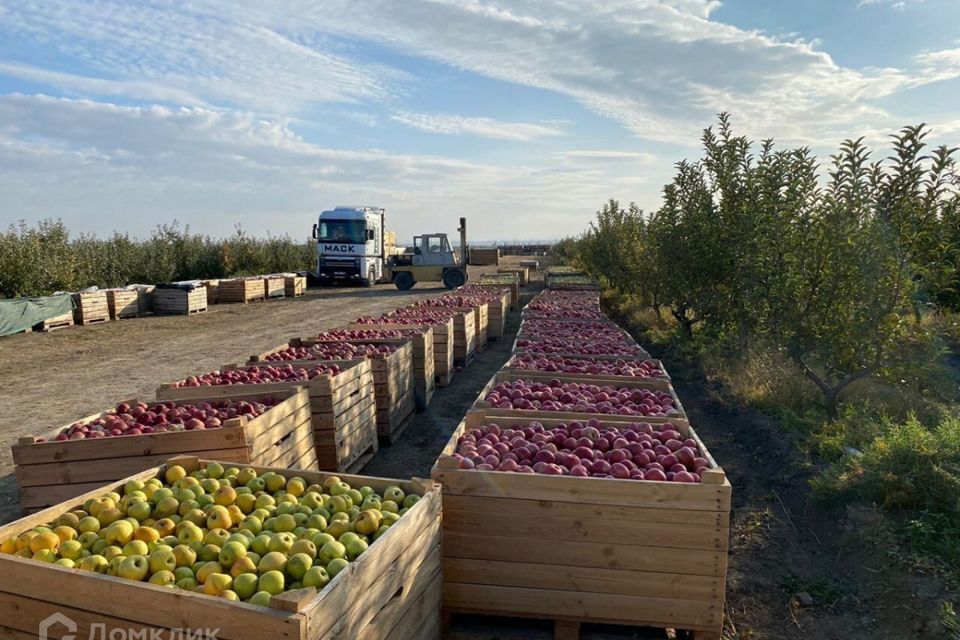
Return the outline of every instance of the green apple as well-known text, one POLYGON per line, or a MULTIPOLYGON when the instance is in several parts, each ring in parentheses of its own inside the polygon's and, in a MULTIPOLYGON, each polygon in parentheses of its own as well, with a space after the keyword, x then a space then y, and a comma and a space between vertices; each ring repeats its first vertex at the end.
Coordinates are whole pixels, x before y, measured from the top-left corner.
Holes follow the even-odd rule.
POLYGON ((176 561, 176 567, 189 567, 196 561, 197 553, 186 545, 180 544, 172 548, 172 553, 176 561))
POLYGON ((199 558, 205 562, 218 561, 220 552, 220 547, 213 544, 205 544, 201 549, 198 555, 199 558))
POLYGON ((196 577, 191 567, 187 566, 178 566, 173 572, 175 577, 178 582, 183 579, 188 578, 192 579, 196 577))
POLYGON ((193 542, 201 542, 204 537, 204 532, 200 527, 192 523, 188 523, 183 526, 178 533, 177 536, 178 541, 182 544, 189 544, 193 542))
POLYGON ((266 487, 269 492, 275 493, 284 488, 287 482, 285 477, 279 474, 275 474, 265 478, 266 482, 266 487))
POLYGON ((138 555, 147 556, 149 553, 149 549, 147 543, 140 540, 131 540, 122 548, 123 555, 128 556, 134 556, 138 555))
POLYGON ((208 595, 221 595, 224 591, 229 590, 232 586, 233 578, 227 574, 219 573, 213 573, 208 576, 204 582, 204 593, 208 595))
POLYGON ((326 570, 326 568, 321 566, 312 566, 304 575, 302 579, 303 587, 314 587, 321 590, 329 581, 330 577, 326 570))
POLYGON ((414 494, 408 494, 404 499, 402 503, 402 507, 408 509, 410 508, 420 500, 421 496, 414 494))
POLYGON ((274 524, 274 530, 278 532, 291 532, 296 528, 297 524, 296 520, 292 514, 281 514, 276 517, 276 521, 274 524))
POLYGON ((102 554, 108 561, 116 557, 124 557, 123 551, 121 548, 115 545, 109 545, 103 549, 102 554))
POLYGON ((259 576, 257 587, 259 591, 264 591, 272 595, 278 595, 284 591, 285 580, 283 572, 272 570, 264 573, 259 576))
POLYGON ((368 544, 365 540, 358 538, 351 541, 344 546, 346 546, 347 558, 352 561, 361 555, 368 548, 368 544))
POLYGON ((173 586, 176 581, 174 573, 168 570, 160 570, 152 574, 149 579, 149 583, 162 586, 173 586))
POLYGON ((241 599, 246 600, 250 598, 257 592, 259 577, 256 573, 244 573, 234 577, 233 583, 233 589, 241 599))
POLYGON ((325 533, 319 533, 310 539, 318 550, 322 547, 329 542, 334 542, 337 540, 331 534, 325 533))
POLYGON ((54 565, 55 564, 59 566, 63 566, 69 568, 75 568, 76 564, 73 560, 66 558, 61 558, 54 561, 54 565))
POLYGON ((293 543, 289 551, 290 555, 301 553, 308 555, 312 559, 316 557, 317 553, 317 549, 314 543, 309 539, 299 539, 293 543))
POLYGON ((222 571, 222 568, 218 562, 205 562, 200 568, 195 571, 195 575, 198 582, 205 583, 209 576, 222 571))
POLYGON ((141 581, 145 579, 149 572, 149 563, 146 557, 142 555, 133 555, 125 558, 120 564, 118 570, 118 576, 123 578, 137 581, 141 581))
POLYGON ((250 597, 249 602, 251 604, 262 606, 269 606, 272 595, 269 591, 257 591, 254 595, 250 597))
POLYGON ((269 550, 269 544, 272 536, 269 534, 261 534, 256 537, 251 544, 250 549, 253 551, 262 555, 266 554, 269 550))
POLYGON ((292 534, 285 532, 281 532, 273 535, 270 539, 268 546, 268 550, 271 551, 288 552, 296 540, 292 534))
POLYGON ((392 501, 398 504, 402 503, 406 495, 402 489, 394 485, 395 486, 390 486, 385 489, 383 495, 384 501, 392 501))
POLYGON ((286 567, 288 559, 284 553, 278 552, 270 552, 263 556, 259 563, 257 568, 260 573, 264 573, 268 571, 283 571, 286 567))
POLYGON ((244 557, 247 553, 247 548, 239 542, 235 541, 229 541, 221 548, 218 559, 221 565, 225 567, 230 567, 239 559, 244 557))
POLYGON ((319 493, 313 492, 309 492, 300 497, 300 504, 307 507, 312 510, 322 506, 322 501, 319 493))
POLYGON ((297 553, 289 557, 286 567, 286 571, 290 576, 296 580, 302 579, 308 569, 310 569, 313 563, 313 558, 305 553, 297 553))
POLYGON ((395 523, 400 518, 399 514, 387 511, 383 511, 381 512, 383 519, 383 525, 389 526, 395 523))
POLYGON ((360 512, 354 523, 354 528, 357 533, 368 535, 375 533, 381 525, 383 518, 381 512, 375 509, 367 509, 360 512))
POLYGON ((177 559, 172 549, 164 546, 154 551, 149 557, 149 566, 151 573, 157 573, 165 570, 171 573, 178 565, 177 559))
POLYGON ((380 510, 382 502, 378 496, 374 495, 365 498, 360 505, 361 510, 366 510, 371 509, 380 510))
POLYGON ((127 543, 132 539, 132 535, 135 527, 126 520, 119 520, 109 525, 106 530, 105 539, 108 543, 112 545, 116 544, 123 545, 127 543))
POLYGON ((78 540, 68 540, 61 543, 59 547, 59 555, 63 558, 73 560, 78 560, 81 556, 81 554, 84 549, 83 544, 78 540))
POLYGON ((178 588, 183 590, 190 591, 194 591, 199 585, 196 579, 192 577, 187 577, 179 580, 175 583, 178 588))
MULTIPOLYGON (((83 549, 90 551, 93 547, 100 539, 97 533, 88 530, 87 532, 81 533, 77 539, 83 549)), ((105 539, 103 542, 106 543, 105 539)))
POLYGON ((240 469, 236 477, 237 482, 240 484, 245 485, 252 480, 257 477, 257 473, 254 469, 247 467, 240 469))
POLYGON ((218 528, 210 528, 204 536, 203 540, 204 544, 209 544, 221 547, 225 545, 231 535, 226 529, 218 528))
POLYGON ((146 520, 151 516, 152 510, 151 504, 149 502, 142 500, 131 501, 127 508, 126 514, 140 522, 146 520))
POLYGON ((99 573, 105 573, 109 564, 108 560, 103 555, 91 555, 80 560, 77 566, 80 569, 86 571, 91 571, 99 573))
POLYGON ((230 535, 227 540, 226 543, 235 542, 242 545, 246 551, 249 549, 254 537, 255 536, 248 536, 249 532, 243 533, 241 529, 230 535))
POLYGON ((352 489, 349 484, 341 481, 334 484, 329 488, 329 494, 334 497, 343 495, 352 489))
POLYGON ((338 573, 347 567, 350 563, 344 558, 336 558, 327 563, 326 569, 331 578, 335 577, 338 573))
POLYGON ((92 516, 88 516, 81 518, 78 524, 78 531, 82 533, 89 532, 98 532, 101 528, 99 520, 92 516))
POLYGON ((398 503, 392 500, 384 500, 381 504, 381 512, 388 513, 392 513, 396 514, 399 510, 399 506, 398 503))
POLYGON ((335 541, 324 544, 319 550, 318 559, 321 564, 325 565, 329 564, 332 560, 340 558, 345 558, 346 554, 346 548, 342 543, 335 541))

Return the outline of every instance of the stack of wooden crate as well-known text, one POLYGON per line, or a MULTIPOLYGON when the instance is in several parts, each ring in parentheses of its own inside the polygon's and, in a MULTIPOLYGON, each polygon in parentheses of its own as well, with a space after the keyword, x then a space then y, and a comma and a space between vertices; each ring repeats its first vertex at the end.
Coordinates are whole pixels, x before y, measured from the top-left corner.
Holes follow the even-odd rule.
POLYGON ((281 276, 265 276, 263 279, 265 297, 268 299, 285 297, 285 279, 281 276))

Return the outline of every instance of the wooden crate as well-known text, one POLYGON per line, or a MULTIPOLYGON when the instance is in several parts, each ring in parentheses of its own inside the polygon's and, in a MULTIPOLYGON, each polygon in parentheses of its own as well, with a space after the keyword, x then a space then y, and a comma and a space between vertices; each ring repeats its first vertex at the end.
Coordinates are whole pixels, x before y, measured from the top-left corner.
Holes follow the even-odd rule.
POLYGON ((74 326, 74 313, 71 311, 61 315, 49 318, 33 326, 33 331, 49 332, 74 326))
MULTIPOLYGON (((404 324, 385 323, 381 324, 362 324, 356 323, 349 325, 349 328, 356 329, 370 328, 403 330, 414 328, 425 330, 430 329, 432 337, 432 358, 425 357, 423 361, 423 376, 427 375, 431 365, 427 363, 432 360, 433 372, 436 386, 447 387, 452 379, 454 362, 454 343, 453 339, 454 327, 454 322, 451 318, 442 324, 428 325, 404 324)), ((429 390, 429 394, 432 398, 433 391, 429 390)), ((415 370, 419 364, 415 362, 415 370)))
POLYGON ((207 295, 207 289, 203 287, 197 287, 189 291, 178 288, 156 288, 153 293, 153 301, 154 313, 162 315, 188 315, 205 312, 208 308, 207 295))
POLYGON ((266 292, 263 278, 234 278, 236 279, 221 280, 219 284, 218 302, 222 304, 233 303, 241 303, 245 304, 253 301, 264 300, 266 292))
MULTIPOLYGON (((664 388, 660 382, 649 383, 641 379, 627 379, 617 384, 617 388, 646 389, 653 391, 668 391, 672 397, 676 411, 665 417, 610 414, 594 414, 575 412, 564 412, 493 408, 484 398, 499 382, 515 380, 534 380, 545 383, 549 381, 541 378, 534 378, 522 370, 502 370, 495 374, 479 394, 472 408, 484 410, 491 416, 499 416, 514 417, 523 416, 530 419, 553 418, 572 420, 583 420, 591 418, 602 420, 614 420, 635 423, 639 422, 658 423, 668 422, 689 426, 685 411, 671 384, 664 388)), ((586 384, 594 384, 605 387, 604 383, 587 379, 586 384)), ((563 380, 562 376, 554 375, 553 378, 563 380)))
POLYGON ((135 290, 110 289, 106 291, 110 319, 115 320, 140 316, 139 299, 139 293, 135 290))
MULTIPOLYGON (((11 448, 22 508, 29 512, 54 505, 89 491, 95 487, 156 465, 172 455, 193 454, 229 461, 271 466, 317 469, 316 456, 313 444, 309 397, 305 388, 297 387, 274 395, 284 400, 255 418, 234 418, 218 429, 174 432, 79 440, 51 441, 67 424, 52 431, 47 442, 36 442, 34 437, 22 438, 11 448)), ((231 394, 191 398, 191 403, 213 400, 256 400, 271 394, 255 392, 248 387, 233 386, 231 394)), ((80 422, 88 422, 109 413, 103 412, 84 417, 80 422)))
POLYGON ((502 340, 506 331, 506 323, 510 305, 511 294, 508 290, 499 297, 498 301, 488 303, 488 340, 498 341, 502 340))
MULTIPOLYGON (((93 625, 101 625, 103 637, 143 637, 168 639, 194 637, 200 628, 215 629, 218 640, 261 638, 275 640, 314 640, 339 638, 345 640, 435 640, 440 638, 440 489, 429 480, 406 481, 352 476, 340 476, 353 486, 369 486, 382 493, 390 484, 407 490, 424 496, 361 555, 319 591, 309 588, 274 596, 268 608, 212 596, 63 567, 6 554, 0 556, 0 636, 7 638, 36 638, 40 624, 56 611, 72 620, 78 628, 69 632, 61 623, 50 627, 47 638, 61 640, 99 637, 93 625)), ((146 470, 0 528, 0 539, 6 539, 48 522, 113 489, 121 492, 126 481, 162 477, 165 467, 146 470)), ((205 459, 182 457, 169 459, 168 464, 179 464, 189 472, 211 462, 205 459)), ((330 474, 297 471, 309 483, 322 483, 330 474)), ((268 471, 289 475, 288 469, 255 467, 261 473, 268 471)))
POLYGON ((425 309, 446 312, 453 312, 454 330, 453 334, 454 352, 454 364, 465 367, 471 362, 477 350, 477 343, 478 307, 434 307, 426 306, 425 309))
POLYGON ((138 304, 141 314, 146 313, 151 313, 155 311, 154 306, 154 298, 155 286, 147 286, 145 287, 138 287, 136 290, 138 294, 138 304))
POLYGON ((219 287, 220 279, 209 279, 207 280, 201 280, 200 283, 206 290, 208 306, 220 303, 219 302, 219 287))
MULTIPOLYGON (((298 386, 305 386, 310 397, 311 413, 317 462, 320 469, 331 471, 350 471, 361 468, 376 454, 378 447, 372 366, 370 360, 364 359, 323 361, 341 366, 341 372, 335 376, 320 376, 311 380, 247 385, 230 385, 199 387, 175 387, 165 384, 156 393, 158 400, 187 400, 203 396, 220 397, 235 392, 237 387, 254 388, 263 395, 279 392, 298 386)), ((222 370, 248 368, 230 364, 222 366, 222 370)))
POLYGON ((285 279, 281 276, 267 276, 263 278, 265 294, 266 298, 281 298, 285 297, 285 279))
MULTIPOLYGON (((433 478, 443 484, 443 601, 446 611, 554 619, 559 637, 578 638, 580 622, 592 622, 692 630, 695 640, 720 640, 724 608, 731 497, 731 485, 690 426, 680 425, 683 435, 696 439, 711 466, 700 484, 694 484, 462 470, 451 455, 463 430, 495 421, 504 428, 530 420, 505 421, 482 412, 470 412, 450 439, 433 468, 433 478), (489 549, 498 550, 493 560, 489 549)), ((536 419, 547 427, 556 426, 563 421, 536 419)))
POLYGON ((399 438, 415 410, 414 368, 413 345, 411 339, 401 338, 392 339, 388 338, 333 341, 322 341, 294 338, 287 343, 271 350, 251 357, 247 364, 286 364, 308 366, 325 360, 319 358, 280 362, 267 360, 271 354, 290 348, 307 348, 319 344, 392 344, 398 346, 397 350, 391 353, 368 356, 372 366, 374 387, 374 396, 377 412, 376 420, 378 436, 388 442, 393 443, 399 438))
POLYGON ((500 257, 500 252, 499 248, 470 248, 469 255, 470 259, 468 264, 479 266, 494 266, 499 265, 500 257))
POLYGON ((110 314, 106 292, 101 290, 93 292, 81 292, 72 294, 74 300, 75 306, 73 313, 75 324, 84 325, 106 322, 110 320, 110 314))
POLYGON ((529 270, 527 267, 517 266, 515 267, 501 267, 498 269, 498 273, 516 273, 518 276, 520 286, 526 286, 529 282, 529 270))
POLYGON ((509 290, 510 298, 510 311, 517 311, 520 307, 520 293, 519 276, 516 274, 482 274, 478 285, 488 287, 493 287, 501 289, 505 288, 509 290))
MULTIPOLYGON (((567 382, 574 382, 590 384, 618 386, 623 382, 643 382, 649 389, 666 390, 671 387, 671 379, 668 375, 657 377, 613 376, 556 372, 536 371, 514 367, 514 362, 519 354, 514 353, 501 370, 524 378, 545 381, 556 379, 567 382)), ((662 364, 659 360, 648 358, 624 356, 559 356, 566 358, 590 361, 645 360, 651 360, 662 368, 662 364)), ((541 354, 547 357, 555 354, 541 354)))
POLYGON ((296 276, 284 276, 284 291, 286 297, 297 297, 306 295, 307 282, 307 278, 304 276, 294 275, 296 276))

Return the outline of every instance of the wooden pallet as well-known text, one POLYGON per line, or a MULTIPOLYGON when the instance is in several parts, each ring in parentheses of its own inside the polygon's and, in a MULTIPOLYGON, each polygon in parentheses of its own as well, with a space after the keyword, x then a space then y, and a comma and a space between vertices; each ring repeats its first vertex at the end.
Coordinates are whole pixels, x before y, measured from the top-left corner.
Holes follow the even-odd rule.
POLYGON ((197 287, 189 291, 177 288, 159 288, 155 289, 152 296, 154 313, 158 315, 189 315, 204 312, 208 309, 207 294, 207 289, 203 287, 197 287))
POLYGON ((267 276, 263 278, 264 288, 264 292, 267 299, 281 298, 285 298, 285 279, 281 276, 267 276))
MULTIPOLYGON (((283 400, 256 418, 237 417, 218 429, 211 429, 80 440, 51 441, 67 424, 50 431, 45 442, 37 442, 35 437, 23 437, 11 448, 22 508, 28 512, 48 507, 86 492, 95 487, 158 464, 172 455, 186 454, 201 455, 233 462, 311 469, 318 469, 314 450, 309 397, 304 387, 297 387, 278 394, 261 393, 248 386, 233 386, 232 393, 193 397, 190 404, 210 400, 257 400, 269 394, 283 400)), ((79 422, 87 423, 112 411, 105 411, 82 418, 79 422)), ((137 399, 124 401, 136 405, 137 399)))
POLYGON ((101 290, 93 292, 81 292, 72 294, 75 305, 73 312, 74 322, 80 325, 87 325, 110 321, 110 314, 106 291, 101 290))
POLYGON ((284 276, 284 291, 286 297, 298 297, 306 295, 307 282, 307 278, 304 276, 284 276))
POLYGON ((481 614, 445 608, 442 612, 442 639, 447 640, 488 640, 492 638, 509 638, 513 640, 623 640, 676 640, 680 638, 687 640, 721 640, 721 635, 701 630, 692 634, 679 633, 674 629, 617 625, 602 625, 585 620, 562 618, 541 618, 519 617, 515 614, 489 612, 481 614))
MULTIPOLYGON (((0 555, 0 636, 7 638, 36 638, 41 623, 57 610, 78 626, 71 631, 61 624, 51 626, 46 637, 55 639, 100 637, 94 625, 99 625, 105 638, 132 636, 169 639, 195 636, 192 631, 199 628, 215 629, 218 640, 265 638, 276 640, 335 638, 358 640, 416 640, 440 637, 440 490, 429 480, 408 481, 343 475, 341 479, 356 487, 369 486, 381 493, 391 484, 423 496, 410 510, 322 590, 309 588, 276 595, 266 608, 217 597, 43 563, 7 554, 0 555)), ((59 516, 113 489, 122 494, 126 481, 162 477, 166 467, 155 467, 94 490, 36 514, 0 527, 0 539, 6 540, 32 528, 55 521, 59 516)), ((191 472, 210 462, 196 457, 176 457, 167 461, 191 472)), ((310 484, 321 484, 330 474, 307 471, 296 472, 310 484)), ((286 468, 255 467, 260 474, 268 471, 290 475, 286 468)))
POLYGON ((220 280, 219 285, 218 298, 218 302, 222 304, 235 303, 245 304, 255 301, 264 300, 266 292, 266 287, 262 278, 234 278, 236 279, 220 280))
MULTIPOLYGON (((470 412, 455 431, 434 466, 432 477, 443 485, 444 607, 457 611, 562 620, 568 638, 582 621, 696 631, 700 638, 718 639, 722 628, 732 487, 690 425, 677 425, 683 436, 695 439, 712 467, 703 473, 703 483, 691 484, 461 470, 452 455, 464 430, 493 422, 506 426, 505 422, 482 411, 470 412), (496 559, 491 559, 489 549, 497 549, 496 559)), ((549 428, 562 421, 534 418, 549 428)))
POLYGON ((110 320, 117 320, 138 317, 140 313, 138 292, 134 290, 112 289, 106 291, 110 320))
POLYGON ((47 319, 33 326, 33 331, 42 332, 50 332, 74 326, 73 311, 47 319))

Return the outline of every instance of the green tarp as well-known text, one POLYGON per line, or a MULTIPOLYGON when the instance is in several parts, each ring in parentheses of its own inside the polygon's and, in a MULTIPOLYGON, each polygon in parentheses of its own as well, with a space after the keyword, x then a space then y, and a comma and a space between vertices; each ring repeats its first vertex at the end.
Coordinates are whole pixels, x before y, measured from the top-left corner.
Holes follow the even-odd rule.
POLYGON ((30 328, 44 320, 72 312, 74 305, 72 296, 67 294, 47 297, 19 298, 8 300, 0 300, 0 337, 15 334, 30 328))

